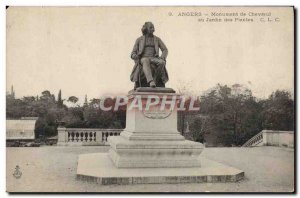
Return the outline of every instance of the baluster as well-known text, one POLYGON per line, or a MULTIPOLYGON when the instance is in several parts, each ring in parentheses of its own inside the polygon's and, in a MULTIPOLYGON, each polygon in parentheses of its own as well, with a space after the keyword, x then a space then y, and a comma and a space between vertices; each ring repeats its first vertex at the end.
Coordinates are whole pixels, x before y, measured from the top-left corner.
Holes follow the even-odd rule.
POLYGON ((81 143, 83 140, 83 132, 80 133, 81 139, 81 143))
POLYGON ((79 132, 76 132, 76 140, 78 143, 79 139, 79 132))
POLYGON ((107 131, 105 134, 106 138, 105 136, 105 142, 107 142, 107 139, 109 135, 107 131))
POLYGON ((75 135, 73 131, 71 134, 71 139, 72 143, 74 141, 74 137, 75 135))
POLYGON ((68 133, 68 143, 70 140, 70 136, 71 136, 70 132, 66 132, 68 133))
POLYGON ((85 142, 89 141, 88 140, 88 132, 86 132, 84 133, 85 137, 85 142))
POLYGON ((93 135, 91 131, 89 134, 90 139, 89 137, 90 142, 91 140, 92 142, 92 135, 93 135))
POLYGON ((94 140, 96 143, 96 132, 94 132, 94 140))

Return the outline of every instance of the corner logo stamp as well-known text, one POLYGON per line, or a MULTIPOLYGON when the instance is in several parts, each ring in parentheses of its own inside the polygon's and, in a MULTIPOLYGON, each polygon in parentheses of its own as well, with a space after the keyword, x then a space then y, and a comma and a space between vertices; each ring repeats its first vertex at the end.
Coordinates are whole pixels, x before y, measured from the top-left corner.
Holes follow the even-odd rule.
POLYGON ((17 165, 15 168, 15 170, 13 174, 13 176, 17 179, 21 178, 22 174, 21 170, 20 172, 20 167, 17 165))

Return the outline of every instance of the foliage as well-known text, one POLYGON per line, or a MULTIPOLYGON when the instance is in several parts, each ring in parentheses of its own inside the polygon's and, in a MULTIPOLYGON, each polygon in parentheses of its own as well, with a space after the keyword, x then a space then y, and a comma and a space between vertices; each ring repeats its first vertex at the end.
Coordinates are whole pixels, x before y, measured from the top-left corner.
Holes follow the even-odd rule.
POLYGON ((238 84, 229 87, 225 85, 218 85, 205 94, 201 96, 199 118, 195 119, 190 119, 191 133, 193 140, 203 142, 207 136, 213 136, 215 145, 231 146, 236 145, 241 145, 263 129, 282 130, 293 130, 294 125, 294 105, 289 93, 285 91, 277 91, 270 96, 268 100, 259 100, 253 96, 251 90, 238 84))
POLYGON ((78 98, 74 96, 70 96, 68 99, 68 101, 72 102, 73 103, 77 103, 78 102, 78 98))
MULTIPOLYGON (((7 94, 6 100, 6 117, 10 119, 19 119, 22 117, 38 117, 35 128, 36 137, 46 137, 57 135, 58 120, 66 123, 66 127, 79 128, 125 128, 125 124, 126 108, 123 107, 121 110, 115 112, 113 111, 102 111, 97 105, 101 101, 98 99, 92 99, 91 102, 82 106, 68 107, 62 103, 65 101, 61 97, 61 91, 59 91, 58 97, 56 102, 54 95, 49 91, 47 90, 42 92, 41 97, 28 96, 21 99, 16 99, 7 94)), ((72 96, 67 99, 73 103, 77 103, 79 99, 75 96, 72 96)), ((113 106, 115 102, 115 99, 110 101, 113 106)))
POLYGON ((265 129, 289 130, 294 130, 294 102, 289 92, 280 90, 276 90, 278 91, 272 93, 269 97, 268 99, 263 102, 264 109, 263 112, 264 120, 263 125, 265 129))
POLYGON ((59 90, 57 102, 58 107, 63 107, 63 103, 61 90, 59 90))
MULTIPOLYGON (((199 97, 201 99, 196 101, 196 106, 200 105, 200 110, 192 112, 184 111, 178 112, 178 129, 190 139, 200 142, 207 142, 209 136, 215 138, 211 141, 216 145, 221 145, 226 146, 241 145, 263 129, 278 130, 294 130, 294 101, 289 92, 282 90, 278 90, 272 93, 269 98, 264 100, 255 98, 250 90, 243 86, 238 84, 231 86, 222 85, 218 85, 199 97), (186 133, 187 123, 189 123, 189 134, 186 133)), ((23 117, 38 117, 35 129, 36 137, 44 136, 52 136, 57 134, 58 121, 64 121, 66 127, 79 128, 125 128, 126 114, 126 105, 117 111, 102 111, 99 106, 101 100, 97 98, 93 98, 88 101, 86 96, 83 106, 78 104, 78 97, 74 96, 70 96, 67 101, 74 105, 66 106, 60 90, 56 101, 55 96, 50 91, 46 90, 41 93, 41 96, 28 96, 21 98, 17 98, 7 95, 6 100, 6 117, 16 119, 23 117)), ((116 99, 106 100, 104 106, 110 106, 114 107, 116 99)), ((188 97, 184 104, 185 107, 189 107, 190 99, 188 97)), ((185 86, 181 94, 187 95, 188 90, 185 86)))

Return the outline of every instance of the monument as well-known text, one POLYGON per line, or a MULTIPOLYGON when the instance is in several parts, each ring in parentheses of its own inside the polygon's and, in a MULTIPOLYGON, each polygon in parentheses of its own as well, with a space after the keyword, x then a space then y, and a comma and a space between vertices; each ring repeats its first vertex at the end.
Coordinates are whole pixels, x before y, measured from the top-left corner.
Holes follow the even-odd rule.
POLYGON ((161 87, 165 87, 165 83, 169 80, 168 74, 166 68, 166 60, 168 53, 168 49, 160 38, 154 35, 153 34, 155 30, 154 25, 150 22, 146 22, 142 28, 142 36, 137 39, 135 43, 130 57, 134 60, 135 64, 132 71, 130 78, 132 82, 135 82, 135 89, 138 87, 157 87, 155 86, 161 87), (162 52, 159 57, 159 48, 162 52))
POLYGON ((200 156, 205 147, 200 143, 187 140, 177 131, 177 114, 180 95, 170 88, 165 88, 165 84, 168 80, 168 74, 166 68, 166 60, 168 52, 167 48, 161 39, 153 35, 154 29, 154 25, 150 22, 146 22, 142 28, 143 35, 136 40, 131 56, 135 63, 130 79, 134 82, 134 89, 128 93, 128 99, 126 117, 126 128, 121 132, 120 136, 110 136, 108 140, 110 148, 108 153, 100 153, 80 155, 78 160, 77 175, 77 179, 93 181, 102 184, 113 184, 168 183, 233 182, 238 181, 244 177, 244 172, 240 170, 206 159, 200 156), (159 57, 159 50, 163 51, 159 57))

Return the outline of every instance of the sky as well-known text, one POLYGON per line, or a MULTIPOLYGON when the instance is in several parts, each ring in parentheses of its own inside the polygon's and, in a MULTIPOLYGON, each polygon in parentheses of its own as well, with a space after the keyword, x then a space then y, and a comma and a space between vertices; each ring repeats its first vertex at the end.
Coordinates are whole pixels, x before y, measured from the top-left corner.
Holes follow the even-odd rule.
POLYGON ((41 91, 48 90, 57 96, 59 90, 62 89, 62 97, 77 96, 82 102, 86 94, 89 98, 98 98, 103 95, 123 95, 133 88, 133 84, 129 79, 134 63, 129 57, 135 41, 141 34, 141 28, 145 21, 152 21, 156 30, 154 34, 161 38, 168 48, 167 67, 170 79, 166 86, 177 90, 185 86, 193 93, 199 95, 219 83, 229 85, 242 84, 250 88, 256 97, 265 98, 277 89, 283 89, 293 92, 294 88, 294 63, 293 12, 292 8, 282 8, 276 7, 270 8, 202 7, 77 7, 10 7, 7 11, 6 37, 7 74, 6 86, 8 92, 13 84, 17 97, 41 95, 41 91), (209 15, 213 12, 223 13, 240 12, 271 13, 271 19, 280 18, 280 22, 260 22, 258 17, 254 17, 255 22, 236 22, 232 23, 220 22, 199 22, 196 16, 177 16, 182 12, 195 12, 209 15))

